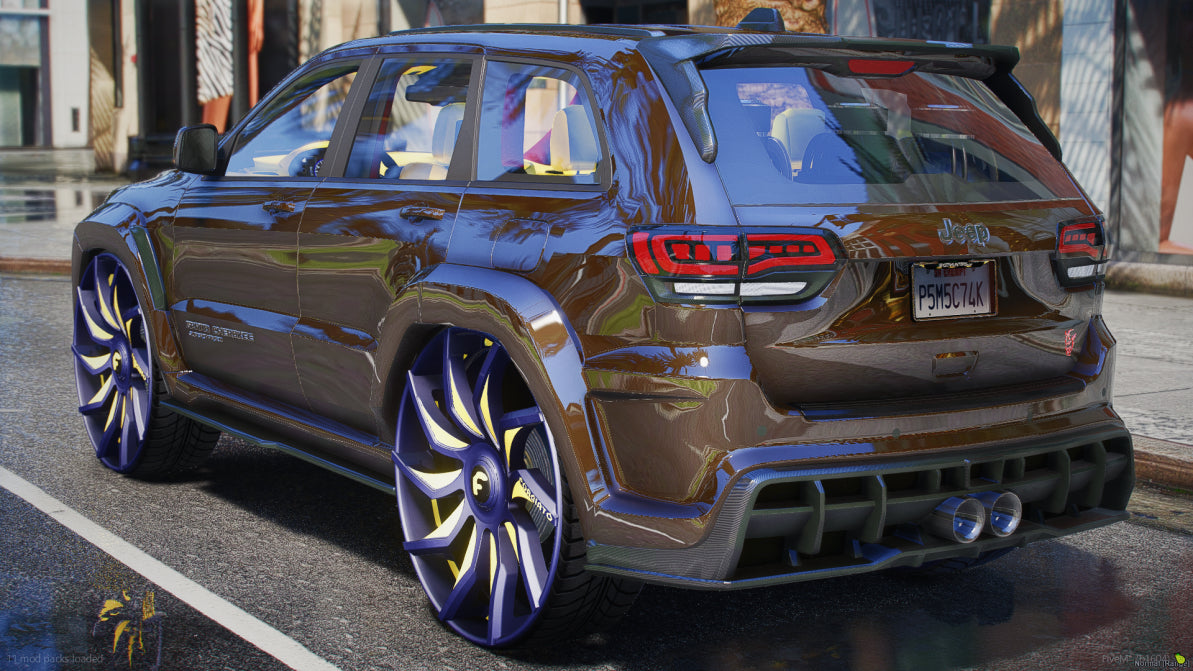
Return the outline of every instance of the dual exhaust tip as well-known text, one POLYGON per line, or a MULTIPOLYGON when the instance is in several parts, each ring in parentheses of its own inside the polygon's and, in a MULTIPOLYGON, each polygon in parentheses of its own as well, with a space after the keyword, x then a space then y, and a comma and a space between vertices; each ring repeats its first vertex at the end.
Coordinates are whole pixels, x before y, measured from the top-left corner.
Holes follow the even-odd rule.
POLYGON ((943 539, 961 543, 970 543, 977 539, 983 531, 995 537, 1007 537, 1016 530, 1022 518, 1023 506, 1018 496, 1010 492, 987 491, 963 497, 951 497, 940 504, 924 522, 925 529, 943 539))

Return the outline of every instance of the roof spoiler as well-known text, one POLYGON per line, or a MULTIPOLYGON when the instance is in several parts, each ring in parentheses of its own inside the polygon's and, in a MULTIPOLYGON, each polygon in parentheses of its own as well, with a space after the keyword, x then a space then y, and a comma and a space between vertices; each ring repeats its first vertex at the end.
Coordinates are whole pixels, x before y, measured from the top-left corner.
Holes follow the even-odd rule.
MULTIPOLYGON (((982 80, 991 90, 1027 127, 1057 160, 1061 160, 1061 149, 1056 137, 1040 117, 1033 98, 1010 73, 1019 60, 1018 48, 1009 46, 975 45, 964 43, 874 38, 849 38, 837 36, 794 33, 772 34, 746 33, 728 33, 650 37, 639 41, 638 48, 656 73, 678 109, 682 120, 704 161, 710 163, 716 159, 718 145, 707 107, 708 92, 698 70, 697 63, 716 58, 748 60, 748 54, 768 47, 817 49, 830 48, 869 52, 898 53, 906 57, 930 59, 936 55, 957 62, 959 56, 988 64, 959 74, 982 80)), ((761 16, 756 8, 741 23, 752 22, 752 17, 761 16)))

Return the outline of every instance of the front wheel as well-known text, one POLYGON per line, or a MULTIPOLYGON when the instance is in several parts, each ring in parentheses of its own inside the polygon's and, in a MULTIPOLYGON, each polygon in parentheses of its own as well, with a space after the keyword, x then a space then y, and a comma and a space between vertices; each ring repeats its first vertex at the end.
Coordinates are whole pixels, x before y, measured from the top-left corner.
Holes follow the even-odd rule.
POLYGON ((558 456, 558 445, 532 392, 500 343, 484 333, 451 327, 437 334, 411 367, 399 411, 394 459, 398 500, 405 540, 421 584, 442 621, 469 640, 488 647, 506 647, 531 638, 558 638, 615 619, 629 607, 638 591, 636 584, 584 572, 584 542, 558 456))
POLYGON ((191 468, 202 462, 213 449, 220 433, 161 407, 159 401, 165 394, 159 371, 155 367, 145 317, 127 270, 117 257, 104 252, 91 259, 80 277, 76 292, 73 342, 72 346, 80 411, 97 456, 104 465, 115 471, 145 478, 162 477, 191 468))

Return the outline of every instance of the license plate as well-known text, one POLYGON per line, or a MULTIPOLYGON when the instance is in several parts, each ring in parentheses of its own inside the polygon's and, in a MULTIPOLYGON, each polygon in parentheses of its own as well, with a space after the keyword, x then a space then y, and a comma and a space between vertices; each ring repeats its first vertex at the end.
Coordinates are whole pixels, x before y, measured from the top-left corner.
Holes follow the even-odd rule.
POLYGON ((981 261, 946 263, 920 263, 912 265, 912 293, 913 319, 924 320, 991 315, 995 313, 994 266, 993 261, 981 261))

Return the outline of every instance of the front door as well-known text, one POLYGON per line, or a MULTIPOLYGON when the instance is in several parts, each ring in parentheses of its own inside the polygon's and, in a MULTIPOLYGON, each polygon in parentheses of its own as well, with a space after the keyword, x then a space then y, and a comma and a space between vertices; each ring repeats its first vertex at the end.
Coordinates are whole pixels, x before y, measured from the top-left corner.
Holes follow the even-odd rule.
POLYGON ((196 178, 180 202, 173 227, 172 312, 186 362, 195 373, 245 392, 305 409, 306 404, 293 362, 291 335, 298 320, 297 265, 298 230, 308 198, 318 183, 322 160, 327 153, 334 128, 361 60, 347 59, 315 66, 259 109, 236 136, 222 148, 230 153, 223 175, 196 178))
POLYGON ((308 202, 299 234, 298 295, 301 318, 295 331, 294 350, 302 384, 313 412, 374 436, 383 434, 371 409, 379 403, 369 395, 378 381, 377 344, 387 310, 416 272, 444 260, 448 240, 469 172, 466 151, 454 151, 469 110, 467 102, 474 65, 474 56, 419 53, 387 55, 364 107, 342 175, 333 175, 319 185, 308 202))

